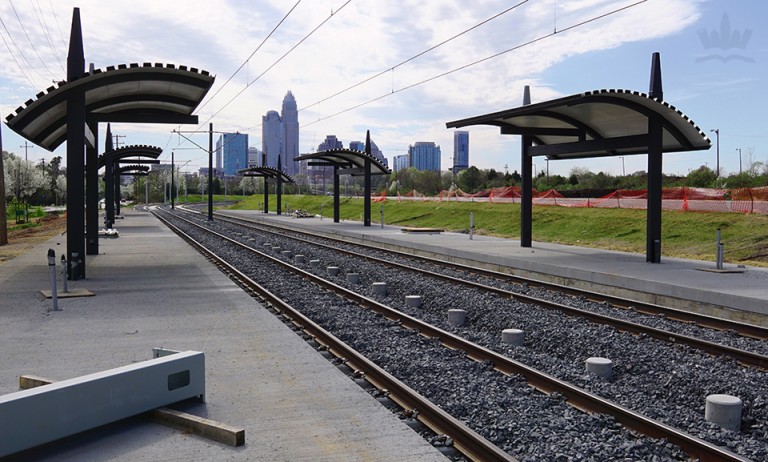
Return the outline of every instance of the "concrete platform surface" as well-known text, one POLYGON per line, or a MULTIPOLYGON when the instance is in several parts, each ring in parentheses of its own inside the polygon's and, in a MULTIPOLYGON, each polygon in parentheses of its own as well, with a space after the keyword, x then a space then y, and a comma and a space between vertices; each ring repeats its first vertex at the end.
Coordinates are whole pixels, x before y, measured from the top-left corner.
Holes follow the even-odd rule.
MULTIPOLYGON (((496 270, 609 294, 764 326, 768 326, 768 268, 748 267, 741 272, 713 272, 716 263, 664 257, 659 265, 645 262, 645 255, 581 247, 535 242, 531 248, 522 248, 518 240, 475 235, 471 241, 468 234, 454 233, 404 233, 401 227, 372 223, 372 227, 364 227, 361 222, 343 221, 336 223, 327 218, 295 218, 285 215, 267 214, 257 211, 228 210, 224 213, 256 220, 264 220, 290 228, 303 228, 334 236, 343 236, 352 241, 380 244, 387 247, 464 263, 468 263, 496 270)), ((732 264, 725 264, 727 270, 743 270, 732 264)))
POLYGON ((150 359, 152 347, 203 351, 206 355, 207 403, 185 407, 188 412, 246 430, 246 446, 235 448, 174 430, 141 418, 128 419, 20 454, 11 460, 102 461, 198 461, 223 460, 274 461, 445 461, 443 456, 355 384, 154 217, 145 212, 124 211, 125 219, 118 223, 120 238, 100 240, 100 255, 88 256, 87 279, 70 283, 70 287, 92 290, 96 296, 59 299, 60 312, 47 312, 52 302, 41 298, 39 291, 48 288, 47 249, 54 248, 58 258, 65 250, 66 236, 57 237, 0 267, 0 393, 17 392, 19 376, 26 373, 61 380, 150 359))

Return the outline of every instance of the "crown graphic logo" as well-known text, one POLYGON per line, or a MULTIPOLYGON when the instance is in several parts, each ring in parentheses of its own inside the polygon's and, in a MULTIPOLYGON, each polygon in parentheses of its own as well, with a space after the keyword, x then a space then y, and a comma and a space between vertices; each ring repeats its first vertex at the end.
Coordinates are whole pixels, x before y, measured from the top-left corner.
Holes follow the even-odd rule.
MULTIPOLYGON (((742 32, 738 30, 732 30, 728 15, 725 12, 721 18, 720 31, 714 30, 708 32, 704 29, 700 29, 698 33, 702 46, 706 49, 719 49, 724 51, 734 49, 745 50, 752 34, 751 29, 746 29, 742 32)), ((715 59, 725 62, 732 60, 739 60, 747 62, 755 62, 752 58, 737 54, 731 54, 727 56, 723 56, 718 54, 711 54, 696 59, 696 62, 700 62, 715 59)))

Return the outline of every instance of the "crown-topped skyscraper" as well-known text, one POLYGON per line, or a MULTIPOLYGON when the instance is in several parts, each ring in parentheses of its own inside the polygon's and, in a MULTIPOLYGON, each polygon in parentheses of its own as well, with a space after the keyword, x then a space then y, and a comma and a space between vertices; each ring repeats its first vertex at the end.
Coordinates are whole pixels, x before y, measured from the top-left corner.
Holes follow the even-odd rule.
POLYGON ((269 111, 262 119, 262 148, 267 166, 276 168, 278 156, 283 169, 287 174, 292 176, 298 173, 298 165, 293 159, 299 155, 299 128, 297 104, 292 92, 288 91, 284 98, 280 115, 275 111, 269 111))

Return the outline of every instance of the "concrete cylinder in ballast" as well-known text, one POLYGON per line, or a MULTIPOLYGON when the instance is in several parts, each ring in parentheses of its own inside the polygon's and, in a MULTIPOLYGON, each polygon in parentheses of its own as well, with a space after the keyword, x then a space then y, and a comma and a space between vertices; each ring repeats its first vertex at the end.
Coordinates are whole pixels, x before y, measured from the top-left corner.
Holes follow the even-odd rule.
POLYGON ((381 296, 386 296, 387 294, 387 284, 384 282, 374 282, 372 285, 372 289, 374 293, 375 294, 381 296))
POLYGON ((706 397, 705 414, 705 419, 726 429, 737 432, 740 430, 742 411, 742 403, 741 399, 735 396, 723 394, 713 394, 706 397))
POLYGON ((361 280, 359 273, 347 273, 346 278, 347 278, 347 282, 351 284, 360 284, 360 280, 361 280))
POLYGON ((413 308, 420 308, 422 305, 422 301, 423 303, 422 297, 419 295, 406 295, 405 298, 406 305, 413 308))
POLYGON ((461 326, 465 323, 466 317, 466 311, 461 309, 448 309, 448 321, 450 325, 457 326, 461 326))
POLYGON ((609 359, 601 357, 591 357, 586 360, 585 365, 586 371, 608 380, 612 377, 612 361, 609 359))
POLYGON ((317 268, 320 264, 320 260, 316 259, 311 259, 309 262, 311 267, 313 268, 317 268))
POLYGON ((502 340, 503 342, 513 346, 524 346, 525 332, 520 329, 510 328, 502 330, 502 340))
POLYGON ((283 257, 287 258, 288 259, 292 258, 293 255, 291 251, 287 250, 283 251, 282 252, 283 257))
POLYGON ((298 264, 302 264, 306 262, 306 258, 305 256, 301 254, 298 254, 294 256, 294 262, 298 264))
POLYGON ((330 276, 337 276, 340 272, 340 268, 336 266, 328 266, 326 270, 327 270, 327 274, 330 276))

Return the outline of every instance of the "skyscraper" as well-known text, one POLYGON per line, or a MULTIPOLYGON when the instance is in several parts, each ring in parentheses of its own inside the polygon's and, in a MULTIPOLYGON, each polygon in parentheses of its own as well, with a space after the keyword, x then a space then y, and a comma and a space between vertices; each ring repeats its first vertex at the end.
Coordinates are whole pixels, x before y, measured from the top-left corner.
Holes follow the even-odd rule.
POLYGON ((298 165, 293 159, 299 155, 299 128, 297 102, 291 91, 288 91, 283 100, 281 116, 283 125, 283 156, 281 164, 288 175, 295 175, 298 170, 298 165))
POLYGON ((469 167, 469 163, 468 159, 469 155, 469 131, 454 131, 454 138, 453 165, 452 170, 454 174, 466 169, 469 167))
POLYGON ((337 139, 336 135, 327 135, 325 139, 322 143, 318 145, 318 152, 330 150, 335 149, 343 149, 343 142, 337 139))
POLYGON ((440 171, 440 158, 441 154, 440 147, 433 142, 416 142, 413 146, 409 146, 409 150, 408 154, 409 160, 409 166, 421 171, 427 170, 440 171))
MULTIPOLYGON (((371 155, 380 161, 383 165, 388 167, 388 160, 384 156, 382 152, 378 147, 372 139, 371 141, 371 155)), ((361 151, 365 151, 365 143, 360 141, 351 141, 349 144, 349 149, 354 150, 361 151)))
POLYGON ((220 158, 222 161, 222 169, 217 169, 217 171, 222 171, 225 176, 236 176, 238 170, 247 168, 248 164, 248 135, 237 133, 225 133, 218 137, 216 144, 217 165, 220 158))
POLYGON ((271 109, 262 119, 262 152, 265 157, 265 162, 262 166, 277 168, 277 158, 281 155, 283 138, 282 133, 282 120, 278 113, 271 109))
POLYGON ((299 155, 299 128, 297 104, 292 92, 288 91, 282 103, 282 113, 280 114, 273 110, 269 111, 262 118, 262 150, 266 160, 265 166, 277 168, 279 158, 283 170, 290 175, 295 175, 299 169, 298 165, 293 159, 299 155))
POLYGON ((406 153, 401 155, 397 155, 393 157, 393 169, 395 172, 409 168, 409 157, 406 153))

